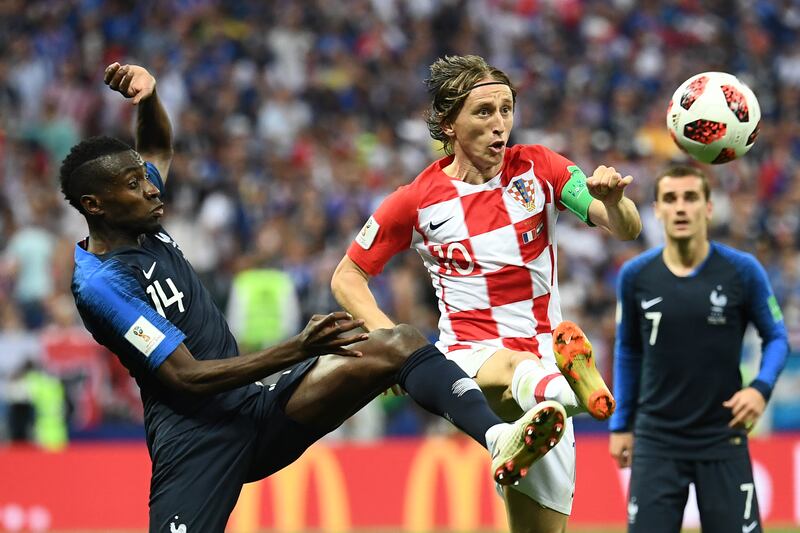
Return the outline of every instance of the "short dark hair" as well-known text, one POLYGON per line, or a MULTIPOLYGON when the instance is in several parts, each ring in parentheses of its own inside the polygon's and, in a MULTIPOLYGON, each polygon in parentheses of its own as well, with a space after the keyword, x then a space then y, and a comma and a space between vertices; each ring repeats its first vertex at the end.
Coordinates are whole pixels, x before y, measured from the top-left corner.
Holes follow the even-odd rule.
POLYGON ((471 88, 476 84, 487 77, 507 85, 511 90, 514 101, 516 101, 516 91, 509 78, 504 72, 488 64, 482 57, 474 55, 464 56, 447 56, 437 59, 430 67, 430 79, 424 80, 432 97, 431 105, 426 115, 426 119, 431 137, 443 143, 446 154, 452 153, 451 139, 443 132, 443 125, 454 120, 468 96, 471 88))
POLYGON ((69 154, 65 157, 61 165, 59 175, 61 190, 68 202, 80 212, 84 213, 80 200, 81 196, 94 190, 94 186, 102 176, 90 175, 84 172, 75 175, 75 170, 86 162, 102 156, 132 150, 131 146, 120 140, 109 136, 96 136, 84 140, 72 147, 69 154))
POLYGON ((708 177, 702 169, 691 165, 676 165, 666 168, 657 175, 654 185, 654 199, 658 202, 658 197, 660 181, 666 177, 676 178, 694 176, 700 178, 704 195, 706 201, 710 200, 710 187, 708 177))

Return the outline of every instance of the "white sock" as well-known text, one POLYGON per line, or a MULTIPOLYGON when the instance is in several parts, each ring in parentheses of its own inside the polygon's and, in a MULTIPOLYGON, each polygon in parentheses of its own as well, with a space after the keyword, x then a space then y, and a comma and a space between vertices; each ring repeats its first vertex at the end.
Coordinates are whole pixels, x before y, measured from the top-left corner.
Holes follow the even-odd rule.
POLYGON ((512 380, 511 391, 514 399, 522 409, 526 412, 543 400, 555 400, 564 406, 567 416, 572 416, 578 413, 586 411, 575 395, 565 377, 559 371, 553 372, 547 369, 538 361, 528 359, 519 363, 515 369, 512 380))

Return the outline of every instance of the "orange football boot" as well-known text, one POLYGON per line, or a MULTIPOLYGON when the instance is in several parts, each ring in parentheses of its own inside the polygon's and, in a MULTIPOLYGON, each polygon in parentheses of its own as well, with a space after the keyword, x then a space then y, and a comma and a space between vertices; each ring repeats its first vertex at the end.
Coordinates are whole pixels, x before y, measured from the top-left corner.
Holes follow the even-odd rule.
POLYGON ((579 400, 584 406, 592 417, 598 420, 606 420, 613 414, 616 403, 612 395, 596 367, 592 351, 592 346, 579 326, 570 321, 563 321, 553 331, 553 346, 557 366, 565 377, 579 400))

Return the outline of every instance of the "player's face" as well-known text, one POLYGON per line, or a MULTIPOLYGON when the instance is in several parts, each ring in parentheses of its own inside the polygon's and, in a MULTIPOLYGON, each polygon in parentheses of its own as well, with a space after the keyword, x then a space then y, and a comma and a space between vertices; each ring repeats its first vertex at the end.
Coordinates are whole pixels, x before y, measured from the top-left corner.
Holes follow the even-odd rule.
POLYGON ((126 233, 137 234, 153 231, 157 229, 163 216, 163 206, 158 188, 148 179, 145 165, 140 157, 134 150, 114 155, 113 168, 110 172, 111 176, 108 180, 108 184, 101 193, 96 195, 96 201, 102 215, 109 227, 116 228, 126 233))
MULTIPOLYGON (((507 142, 513 125, 513 96, 510 88, 502 83, 475 88, 471 91, 453 123, 444 128, 445 133, 452 137, 455 156, 466 158, 479 170, 495 169, 498 171, 503 159, 507 142)), ((478 83, 491 82, 496 80, 488 78, 478 83)))
POLYGON ((668 176, 661 179, 658 186, 658 197, 654 205, 656 215, 663 224, 667 238, 675 240, 686 240, 698 237, 703 239, 707 238, 708 223, 712 212, 711 201, 705 197, 701 178, 695 176, 675 177, 668 176))

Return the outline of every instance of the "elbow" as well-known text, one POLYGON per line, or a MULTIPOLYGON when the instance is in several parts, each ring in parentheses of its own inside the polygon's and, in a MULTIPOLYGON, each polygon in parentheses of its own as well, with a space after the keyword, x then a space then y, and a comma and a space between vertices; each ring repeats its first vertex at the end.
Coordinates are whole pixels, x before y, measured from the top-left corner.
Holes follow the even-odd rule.
POLYGON ((342 279, 343 277, 340 270, 338 269, 334 273, 331 279, 330 285, 331 291, 336 301, 341 304, 344 291, 344 286, 345 284, 342 279))
POLYGON ((177 369, 173 372, 164 373, 162 381, 172 390, 181 394, 199 396, 208 395, 217 392, 203 378, 200 374, 193 369, 177 369))
POLYGON ((642 229, 642 224, 641 219, 637 216, 633 223, 626 228, 617 235, 618 239, 622 241, 629 241, 637 239, 641 233, 642 229))
POLYGON ((640 217, 638 216, 637 215, 634 227, 634 232, 631 238, 631 240, 638 238, 641 233, 643 229, 643 224, 640 217))
POLYGON ((331 291, 335 299, 340 305, 344 305, 347 299, 347 296, 353 288, 367 283, 367 278, 358 269, 349 257, 345 256, 335 270, 332 276, 330 284, 331 291))
POLYGON ((624 241, 631 241, 637 239, 641 233, 642 229, 641 221, 632 228, 622 239, 624 241))
POLYGON ((169 137, 162 142, 159 146, 152 146, 149 150, 145 149, 141 151, 148 151, 153 153, 160 159, 167 161, 171 161, 174 155, 174 149, 172 143, 172 139, 170 135, 169 137))

